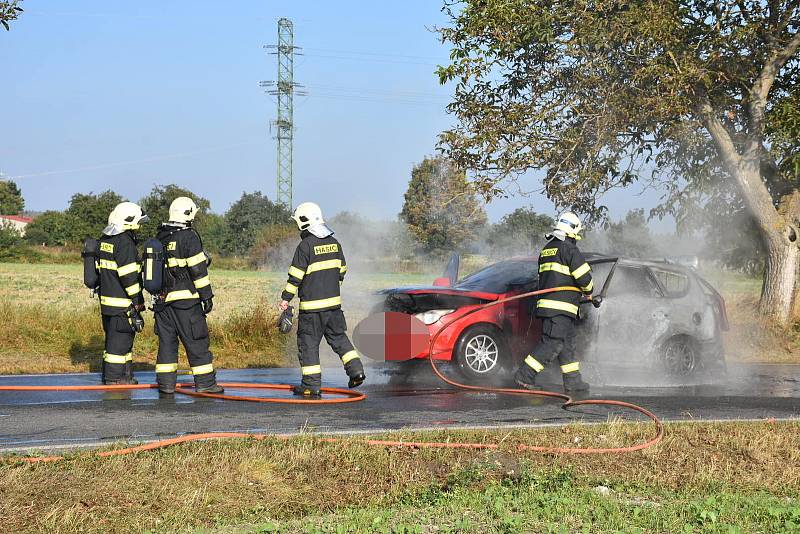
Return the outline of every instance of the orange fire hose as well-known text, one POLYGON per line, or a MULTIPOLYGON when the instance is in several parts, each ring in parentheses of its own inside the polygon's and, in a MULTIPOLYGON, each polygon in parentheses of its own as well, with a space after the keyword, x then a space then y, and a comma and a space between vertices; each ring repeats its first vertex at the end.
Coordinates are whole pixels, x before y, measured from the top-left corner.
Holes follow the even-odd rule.
MULTIPOLYGON (((568 409, 575 406, 598 405, 615 406, 636 411, 650 418, 656 426, 655 435, 646 442, 626 447, 598 448, 580 448, 525 445, 519 445, 517 450, 557 454, 616 454, 637 451, 654 446, 662 440, 664 433, 663 424, 655 414, 640 406, 623 401, 594 399, 574 400, 568 395, 550 391, 476 386, 459 383, 444 376, 438 368, 434 358, 429 358, 433 370, 439 379, 452 386, 465 390, 556 398, 565 401, 561 408, 568 409)), ((219 394, 199 393, 189 389, 193 384, 179 383, 176 388, 176 393, 199 397, 251 402, 305 404, 336 404, 362 401, 366 398, 365 394, 339 388, 322 388, 322 392, 342 396, 332 399, 313 400, 285 398, 249 397, 219 394)), ((257 433, 223 432, 213 432, 186 435, 147 443, 132 447, 100 452, 99 457, 119 456, 154 450, 188 442, 220 439, 249 438, 260 440, 270 437, 287 440, 292 436, 257 433)), ((454 449, 474 449, 491 450, 500 448, 500 444, 451 442, 425 442, 367 439, 363 443, 375 446, 392 447, 454 449)), ((102 391, 154 389, 156 384, 133 385, 40 386, 0 386, 0 391, 78 391, 97 390, 102 391)), ((580 291, 573 287, 560 287, 551 289, 535 291, 491 302, 474 309, 445 324, 430 340, 429 354, 433 354, 436 341, 442 333, 456 322, 473 313, 507 302, 558 291, 580 291)), ((293 386, 282 384, 270 384, 235 382, 219 384, 226 388, 290 390, 293 386)), ((65 456, 41 456, 37 457, 0 457, 0 461, 17 461, 27 463, 53 462, 63 460, 65 456)), ((340 438, 320 438, 324 442, 339 442, 340 438)))

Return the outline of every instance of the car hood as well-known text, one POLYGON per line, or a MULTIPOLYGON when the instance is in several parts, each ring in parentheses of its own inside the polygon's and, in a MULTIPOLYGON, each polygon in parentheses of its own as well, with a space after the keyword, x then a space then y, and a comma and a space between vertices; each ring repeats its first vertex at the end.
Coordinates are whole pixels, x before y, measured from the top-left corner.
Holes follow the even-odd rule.
POLYGON ((378 293, 386 297, 385 304, 386 311, 393 311, 411 314, 415 314, 433 310, 451 309, 455 310, 468 306, 480 305, 501 298, 498 294, 480 292, 433 286, 418 286, 382 290, 378 293))
POLYGON ((407 287, 395 288, 380 290, 377 294, 388 295, 403 293, 413 295, 446 295, 466 297, 470 297, 486 301, 492 301, 500 299, 501 295, 494 293, 468 290, 450 287, 428 286, 409 286, 407 287))

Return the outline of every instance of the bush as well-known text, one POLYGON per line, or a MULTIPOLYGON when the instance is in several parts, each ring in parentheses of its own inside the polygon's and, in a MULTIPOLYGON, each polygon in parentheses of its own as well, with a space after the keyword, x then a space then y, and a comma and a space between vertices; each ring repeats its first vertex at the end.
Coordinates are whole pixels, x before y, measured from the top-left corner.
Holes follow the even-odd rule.
POLYGON ((13 226, 0 223, 0 261, 4 261, 16 258, 20 253, 20 249, 23 242, 23 239, 21 235, 13 226))
POLYGON ((274 270, 280 270, 288 268, 299 240, 296 227, 288 225, 268 225, 258 232, 255 242, 250 252, 250 262, 253 267, 274 270))
POLYGON ((77 226, 76 221, 74 216, 64 212, 54 211, 46 211, 34 219, 26 228, 25 240, 29 243, 34 245, 57 246, 66 246, 72 242, 73 246, 78 244, 73 241, 75 238, 74 231, 77 226))
POLYGON ((290 221, 291 212, 282 205, 273 202, 259 191, 252 193, 243 193, 240 199, 229 208, 224 217, 229 236, 221 251, 226 254, 245 255, 254 247, 261 231, 266 227, 272 225, 284 226, 290 221))

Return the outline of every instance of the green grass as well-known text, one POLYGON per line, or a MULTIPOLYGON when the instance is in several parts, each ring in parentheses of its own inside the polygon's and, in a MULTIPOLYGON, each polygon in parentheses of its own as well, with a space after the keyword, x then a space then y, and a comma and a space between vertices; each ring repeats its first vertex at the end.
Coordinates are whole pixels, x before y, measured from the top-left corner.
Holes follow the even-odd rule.
MULTIPOLYGON (((463 533, 468 532, 491 533, 543 532, 552 533, 594 532, 631 533, 663 532, 678 533, 715 532, 731 534, 793 532, 800 532, 800 510, 797 499, 789 500, 765 494, 747 495, 725 492, 706 496, 683 491, 665 492, 649 487, 606 491, 605 485, 593 487, 576 479, 569 470, 536 471, 524 469, 517 478, 490 482, 478 491, 467 484, 456 482, 445 493, 435 488, 387 508, 372 506, 285 522, 271 522, 219 530, 234 533, 293 532, 324 533, 379 532, 394 533, 463 533)), ((476 476, 468 471, 455 479, 476 476)))
POLYGON ((449 431, 390 434, 393 438, 502 443, 497 451, 410 449, 366 446, 358 437, 327 444, 311 437, 195 443, 132 456, 102 459, 87 451, 60 463, 31 465, 15 464, 0 465, 0 522, 6 531, 23 532, 366 532, 799 532, 800 524, 800 472, 790 467, 800 465, 800 423, 751 423, 667 424, 665 440, 654 448, 622 456, 577 456, 518 453, 515 446, 521 442, 560 445, 620 445, 638 442, 653 430, 649 424, 615 422, 605 425, 502 431, 449 431))

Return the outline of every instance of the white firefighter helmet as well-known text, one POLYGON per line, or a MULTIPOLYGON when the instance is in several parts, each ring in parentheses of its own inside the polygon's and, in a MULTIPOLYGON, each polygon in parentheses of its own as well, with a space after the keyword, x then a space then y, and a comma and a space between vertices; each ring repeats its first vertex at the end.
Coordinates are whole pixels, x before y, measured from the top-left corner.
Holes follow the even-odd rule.
POLYGON ((171 204, 169 210, 169 222, 188 223, 193 221, 198 211, 197 205, 195 203, 190 197, 177 197, 171 204))
POLYGON ((297 206, 294 211, 292 217, 301 231, 308 231, 319 238, 324 238, 334 233, 326 224, 323 217, 321 209, 316 203, 310 202, 304 202, 297 206))
POLYGON ((576 214, 570 211, 566 211, 559 215, 554 226, 553 230, 563 232, 566 236, 577 240, 581 239, 580 232, 584 229, 581 221, 576 214))
POLYGON ((292 217, 300 230, 305 230, 315 225, 325 224, 321 209, 316 203, 310 202, 304 202, 297 206, 294 211, 292 217))
POLYGON ((130 202, 122 202, 115 207, 111 212, 108 219, 108 225, 103 233, 110 236, 119 234, 128 230, 138 230, 141 224, 148 221, 149 217, 143 213, 141 207, 134 203, 130 202))

